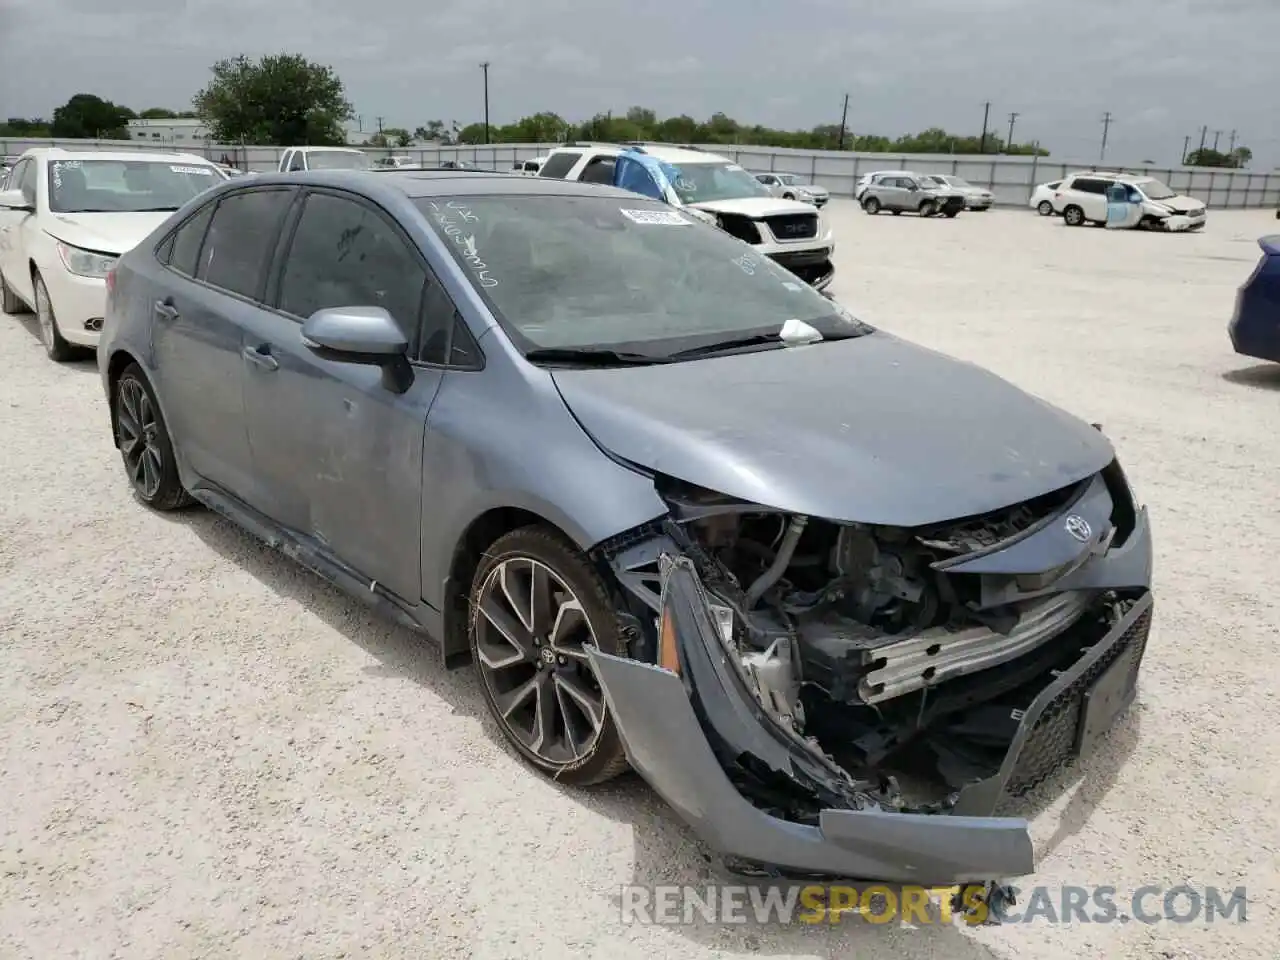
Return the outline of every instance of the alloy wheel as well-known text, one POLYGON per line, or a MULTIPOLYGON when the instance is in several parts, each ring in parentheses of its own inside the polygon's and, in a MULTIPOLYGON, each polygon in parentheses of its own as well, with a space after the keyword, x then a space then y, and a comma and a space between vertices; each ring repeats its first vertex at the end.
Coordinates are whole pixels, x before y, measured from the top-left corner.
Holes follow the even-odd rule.
POLYGON ((156 496, 163 478, 163 459, 158 443, 159 428, 153 405, 141 383, 134 378, 124 378, 117 387, 117 445, 122 454, 128 474, 134 486, 144 499, 150 500, 156 496))
POLYGON ((47 290, 41 280, 35 282, 36 311, 41 341, 47 351, 51 352, 54 348, 55 338, 55 330, 52 306, 47 290))
POLYGON ((498 717, 512 737, 543 763, 560 767, 580 760, 592 753, 604 726, 606 710, 603 692, 590 667, 586 648, 597 645, 594 631, 581 602, 562 577, 547 565, 525 556, 503 560, 489 572, 478 593, 475 626, 476 652, 481 674, 491 693, 498 717))

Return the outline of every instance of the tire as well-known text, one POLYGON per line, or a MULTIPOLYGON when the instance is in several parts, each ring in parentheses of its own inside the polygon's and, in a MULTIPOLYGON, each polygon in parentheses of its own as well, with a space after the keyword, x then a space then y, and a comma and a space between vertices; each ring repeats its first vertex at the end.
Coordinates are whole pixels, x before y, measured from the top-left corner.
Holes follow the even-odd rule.
POLYGON ((0 312, 11 314, 18 314, 30 312, 28 306, 8 288, 2 274, 0 274, 0 312))
POLYGON ((1052 205, 1049 201, 1045 200, 1038 203, 1037 210, 1040 215, 1046 217, 1051 216, 1053 213, 1052 205))
POLYGON ((1084 225, 1085 221, 1083 209, 1077 205, 1072 204, 1067 206, 1064 210, 1063 217, 1065 224, 1069 226, 1080 226, 1084 225))
POLYGON ((36 312, 41 341, 49 358, 55 362, 61 363, 72 359, 77 352, 61 335, 45 283, 39 273, 35 272, 32 277, 35 290, 36 312))
POLYGON ((881 202, 875 197, 867 197, 863 202, 863 208, 866 213, 871 215, 875 215, 879 213, 881 209, 881 202))
POLYGON ((113 387, 111 401, 114 437, 135 494, 143 502, 157 511, 168 512, 190 505, 193 501, 182 486, 172 445, 163 416, 153 390, 141 368, 136 364, 130 364, 123 372, 113 387))
POLYGON ((961 210, 948 210, 943 212, 946 218, 953 219, 958 216, 961 210))
POLYGON ((918 214, 922 217, 931 217, 937 212, 936 207, 934 202, 930 200, 925 200, 918 206, 918 214))
POLYGON ((795 201, 795 196, 791 193, 784 193, 782 198, 786 200, 790 200, 795 201))
POLYGON ((469 642, 485 700, 506 741, 534 768, 558 781, 578 786, 597 784, 613 778, 630 768, 617 729, 586 657, 585 646, 592 642, 605 654, 627 655, 608 586, 583 555, 554 531, 532 525, 501 536, 486 550, 470 587, 468 628, 469 642), (533 611, 536 575, 546 604, 541 616, 533 611), (485 610, 505 624, 499 628, 485 610), (547 722, 544 711, 556 714, 547 722))

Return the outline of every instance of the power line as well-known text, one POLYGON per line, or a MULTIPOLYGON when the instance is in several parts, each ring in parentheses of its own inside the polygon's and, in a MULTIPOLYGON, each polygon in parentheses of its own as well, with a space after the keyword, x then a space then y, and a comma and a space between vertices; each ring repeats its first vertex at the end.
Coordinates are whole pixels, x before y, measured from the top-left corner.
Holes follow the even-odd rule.
POLYGON ((1011 112, 1009 115, 1009 123, 1008 136, 1006 142, 1006 153, 1010 153, 1013 143, 1013 137, 1014 125, 1016 120, 1020 114, 1016 112, 1011 112))
POLYGON ((1099 159, 1100 166, 1104 160, 1110 124, 1114 121, 1111 114, 1108 110, 1102 119, 1103 129, 1099 159))
POLYGON ((979 153, 986 153, 986 141, 988 130, 988 122, 991 103, 988 101, 984 103, 984 113, 982 130, 979 153))

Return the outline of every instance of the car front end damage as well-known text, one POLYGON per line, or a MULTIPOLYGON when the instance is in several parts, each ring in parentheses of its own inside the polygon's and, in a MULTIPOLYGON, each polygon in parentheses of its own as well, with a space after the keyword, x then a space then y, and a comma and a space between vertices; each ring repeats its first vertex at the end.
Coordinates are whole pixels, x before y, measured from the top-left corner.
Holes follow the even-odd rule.
POLYGON ((1060 490, 984 515, 910 529, 830 522, 759 507, 659 476, 655 481, 671 511, 664 521, 604 543, 598 555, 646 611, 627 658, 590 653, 632 765, 711 847, 742 868, 784 875, 839 877, 934 885, 998 882, 1034 871, 1034 855, 1026 820, 1005 815, 1008 800, 1026 795, 1094 747, 1132 700, 1151 622, 1151 543, 1146 509, 1138 506, 1118 462, 1060 490))

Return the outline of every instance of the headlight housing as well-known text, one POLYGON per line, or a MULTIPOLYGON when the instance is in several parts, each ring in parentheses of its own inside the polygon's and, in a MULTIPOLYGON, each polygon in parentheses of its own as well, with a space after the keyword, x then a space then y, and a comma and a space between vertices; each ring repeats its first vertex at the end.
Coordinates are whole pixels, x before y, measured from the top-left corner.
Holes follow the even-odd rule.
POLYGON ((56 245, 59 256, 64 266, 69 272, 78 276, 93 278, 105 278, 108 272, 118 260, 118 256, 99 253, 72 246, 58 240, 56 245))

